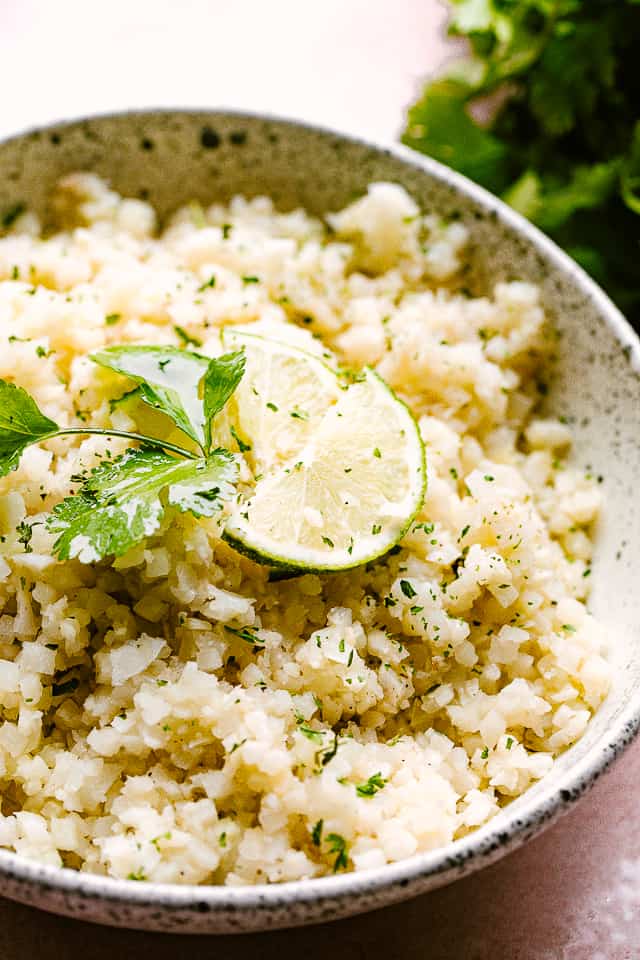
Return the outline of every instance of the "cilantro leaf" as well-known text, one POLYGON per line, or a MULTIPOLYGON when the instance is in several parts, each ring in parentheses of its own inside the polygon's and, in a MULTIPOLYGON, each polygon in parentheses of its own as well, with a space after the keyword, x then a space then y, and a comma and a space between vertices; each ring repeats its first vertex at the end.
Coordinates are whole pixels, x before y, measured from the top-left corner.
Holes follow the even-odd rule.
POLYGON ((0 476, 4 476, 17 468, 22 453, 27 446, 59 430, 57 424, 42 413, 32 398, 24 389, 0 379, 0 476))
POLYGON ((591 210, 599 207, 611 197, 617 189, 620 164, 617 159, 607 163, 575 166, 569 181, 559 181, 551 177, 543 177, 529 170, 502 196, 510 205, 534 221, 547 232, 552 232, 560 228, 579 210, 591 210))
POLYGON ((430 85, 419 102, 410 108, 407 131, 402 140, 408 145, 426 153, 495 191, 501 191, 508 183, 508 170, 506 166, 507 150, 490 132, 477 125, 467 111, 470 88, 455 78, 447 78, 430 85))
POLYGON ((636 38, 640 35, 640 2, 633 0, 450 0, 450 33, 468 40, 469 56, 447 67, 443 75, 428 83, 420 101, 410 108, 403 142, 440 160, 496 193, 542 228, 600 282, 636 326, 640 326, 640 276, 637 265, 640 242, 640 72, 637 68, 636 38))
POLYGON ((631 142, 631 148, 624 164, 622 172, 621 184, 623 200, 627 207, 636 214, 640 215, 640 118, 634 126, 631 142))
POLYGON ((227 451, 216 450, 207 458, 179 460, 156 449, 129 450, 114 461, 102 461, 86 478, 77 494, 64 500, 55 507, 47 522, 49 530, 58 535, 53 549, 61 560, 77 557, 84 563, 95 562, 107 556, 120 556, 141 540, 151 535, 159 528, 166 506, 170 505, 199 517, 215 515, 233 494, 237 471, 235 460, 227 451))
POLYGON ((386 785, 387 780, 383 778, 380 772, 377 772, 369 777, 367 781, 356 785, 355 789, 358 796, 365 798, 369 798, 373 796, 386 785))
POLYGON ((203 386, 204 390, 203 404, 204 408, 205 437, 207 449, 211 447, 211 423, 213 419, 223 408, 237 387, 244 374, 246 362, 244 351, 240 350, 210 360, 204 376, 203 386))
POLYGON ((209 358, 186 350, 170 346, 157 347, 153 346, 122 345, 105 348, 90 355, 91 359, 98 364, 128 377, 140 385, 140 396, 143 401, 168 415, 180 429, 204 450, 206 442, 205 417, 202 401, 199 396, 199 385, 209 366, 209 358))
MULTIPOLYGON (((165 440, 114 429, 90 426, 61 428, 43 414, 25 390, 0 379, 0 476, 16 468, 25 447, 47 437, 82 434, 115 435, 143 443, 139 450, 131 449, 115 460, 104 459, 90 474, 74 478, 80 485, 79 492, 58 504, 46 521, 48 530, 57 535, 53 549, 60 560, 76 558, 88 563, 125 553, 135 544, 157 531, 168 505, 202 518, 214 516, 233 495, 238 472, 237 459, 227 450, 211 448, 210 421, 224 406, 244 374, 244 354, 230 354, 214 360, 171 347, 124 346, 107 348, 91 356, 95 362, 133 379, 139 385, 124 397, 137 393, 145 402, 167 414, 206 454, 199 458, 189 450, 165 440)), ((25 522, 17 530, 26 552, 30 552, 31 526, 25 522)))

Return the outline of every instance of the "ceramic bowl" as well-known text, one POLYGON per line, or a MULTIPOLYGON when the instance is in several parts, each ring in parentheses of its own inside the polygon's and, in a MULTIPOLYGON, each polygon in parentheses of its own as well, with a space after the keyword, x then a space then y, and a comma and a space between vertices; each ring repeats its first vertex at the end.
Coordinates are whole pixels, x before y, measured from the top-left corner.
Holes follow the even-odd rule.
POLYGON ((0 216, 17 203, 26 203, 47 218, 47 197, 57 178, 73 170, 89 169, 107 177, 121 193, 150 200, 163 215, 189 200, 225 199, 236 193, 270 195, 282 209, 301 205, 317 215, 340 208, 376 180, 392 180, 405 186, 423 209, 460 219, 470 227, 472 268, 468 283, 479 293, 500 279, 522 278, 541 285, 545 305, 561 331, 559 372, 548 399, 551 410, 570 419, 575 433, 574 461, 602 475, 605 505, 599 529, 590 606, 609 631, 616 677, 610 694, 579 742, 559 758, 552 772, 475 833, 442 848, 379 869, 299 882, 241 888, 180 886, 124 881, 41 865, 0 850, 0 894, 54 912, 107 924, 177 932, 236 932, 299 925, 342 917, 400 901, 453 881, 492 862, 521 845, 569 808, 632 740, 640 723, 640 590, 636 587, 640 544, 640 499, 634 495, 640 464, 640 344, 635 334, 600 289, 548 239, 494 197, 441 165, 402 148, 388 150, 326 130, 263 116, 172 110, 101 116, 26 133, 0 144, 0 216))

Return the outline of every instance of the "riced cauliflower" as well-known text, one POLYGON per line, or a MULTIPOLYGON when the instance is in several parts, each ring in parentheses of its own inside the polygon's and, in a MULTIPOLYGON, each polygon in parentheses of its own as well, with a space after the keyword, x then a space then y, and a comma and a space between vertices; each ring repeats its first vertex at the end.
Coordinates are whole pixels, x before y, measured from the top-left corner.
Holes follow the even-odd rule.
POLYGON ((160 231, 150 205, 121 197, 92 174, 76 174, 60 182, 53 201, 60 229, 45 236, 32 213, 20 216, 0 245, 0 376, 29 390, 44 413, 63 425, 151 431, 160 415, 134 400, 119 402, 122 378, 89 362, 87 353, 110 343, 197 344, 204 354, 220 354, 220 329, 234 323, 301 346, 337 367, 372 365, 414 413, 427 449, 428 488, 424 506, 401 543, 384 559, 345 573, 270 581, 269 570, 236 553, 221 538, 218 522, 167 510, 160 530, 113 562, 57 561, 43 517, 106 452, 122 453, 128 442, 96 436, 53 439, 25 451, 19 469, 0 481, 0 845, 40 862, 140 881, 236 885, 288 881, 380 866, 441 846, 477 828, 551 769, 555 757, 580 737, 609 687, 603 631, 585 609, 592 550, 589 530, 601 502, 597 482, 565 462, 572 438, 566 424, 538 415, 537 402, 555 340, 534 287, 522 282, 500 283, 476 299, 464 289, 466 228, 422 213, 399 185, 379 184, 325 224, 300 210, 280 214, 266 197, 180 210, 160 231))

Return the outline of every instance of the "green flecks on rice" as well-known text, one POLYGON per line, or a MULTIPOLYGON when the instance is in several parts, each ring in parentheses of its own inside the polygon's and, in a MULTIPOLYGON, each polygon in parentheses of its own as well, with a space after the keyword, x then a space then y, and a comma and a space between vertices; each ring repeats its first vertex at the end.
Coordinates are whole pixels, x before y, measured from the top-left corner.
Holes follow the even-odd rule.
MULTIPOLYGON (((589 530, 602 498, 598 484, 565 460, 572 434, 565 423, 537 416, 535 408, 551 343, 536 289, 525 283, 498 283, 481 299, 461 294, 467 229, 421 212, 396 184, 373 184, 366 196, 330 218, 331 230, 302 211, 277 214, 268 198, 233 199, 229 205, 178 211, 160 235, 148 204, 119 197, 94 175, 74 174, 62 181, 52 198, 60 229, 43 239, 31 214, 19 215, 0 244, 0 378, 20 380, 46 415, 65 425, 81 410, 91 426, 152 433, 160 414, 124 393, 122 378, 91 366, 85 355, 113 342, 201 343, 203 353, 221 354, 220 329, 232 323, 293 344, 356 376, 364 364, 372 365, 412 410, 427 448, 428 488, 424 506, 400 545, 379 561, 342 574, 275 578, 221 541, 221 522, 168 512, 158 532, 112 563, 55 562, 51 536, 40 520, 104 454, 122 454, 127 442, 92 436, 28 449, 18 471, 0 483, 0 845, 36 860, 144 882, 247 884, 284 881, 374 867, 443 845, 474 830, 551 769, 555 757, 581 736, 609 686, 602 632, 584 608, 592 552, 589 530)), ((242 437, 224 440, 239 455, 242 483, 251 477, 242 437)))

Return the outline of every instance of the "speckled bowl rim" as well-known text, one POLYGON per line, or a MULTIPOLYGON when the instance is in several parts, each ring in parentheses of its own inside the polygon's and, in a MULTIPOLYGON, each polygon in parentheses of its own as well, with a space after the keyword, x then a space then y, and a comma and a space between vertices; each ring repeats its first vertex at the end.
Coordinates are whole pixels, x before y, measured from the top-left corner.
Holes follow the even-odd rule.
MULTIPOLYGON (((323 901, 328 904, 328 919, 363 911, 362 905, 350 909, 334 909, 337 898, 386 894, 385 903, 396 902, 481 869, 527 842, 571 808, 620 755, 640 731, 640 687, 588 752, 545 788, 544 779, 530 800, 523 793, 515 816, 509 816, 510 807, 506 807, 488 823, 467 836, 443 847, 377 868, 299 881, 239 887, 140 883, 46 865, 0 849, 0 874, 47 891, 57 891, 106 904, 211 914, 233 912, 238 914, 254 912, 265 917, 264 928, 270 926, 266 914, 294 904, 314 906, 302 921, 292 917, 292 925, 320 920, 323 901)), ((640 373, 640 338, 602 289, 560 248, 527 220, 483 188, 435 160, 400 145, 380 144, 336 129, 276 115, 208 106, 195 106, 107 111, 80 117, 59 119, 0 138, 0 146, 35 135, 102 120, 157 115, 221 114, 240 123, 270 122, 341 140, 393 158, 445 184, 471 200, 507 228, 524 236, 557 271, 573 280, 595 308, 627 352, 632 369, 640 373)), ((246 927, 248 933, 262 926, 255 921, 246 927)))

